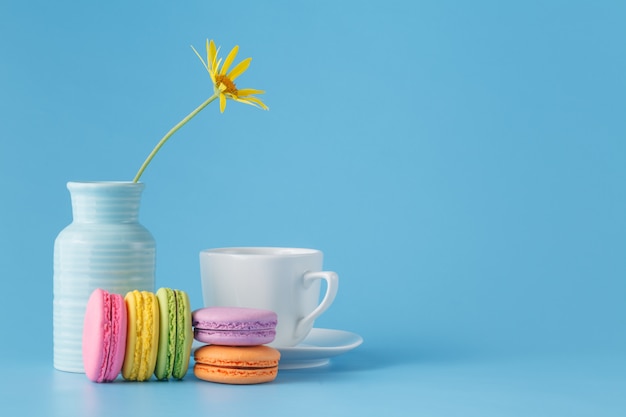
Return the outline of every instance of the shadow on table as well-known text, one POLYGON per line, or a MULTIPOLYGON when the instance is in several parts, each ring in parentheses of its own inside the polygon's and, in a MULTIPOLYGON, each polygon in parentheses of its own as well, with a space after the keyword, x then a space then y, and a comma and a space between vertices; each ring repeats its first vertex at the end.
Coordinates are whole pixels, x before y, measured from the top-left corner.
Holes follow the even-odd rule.
POLYGON ((365 344, 340 356, 332 358, 329 364, 320 367, 300 369, 288 369, 280 370, 277 382, 293 382, 325 379, 326 377, 334 379, 341 378, 342 376, 353 377, 355 373, 374 372, 381 370, 407 366, 418 367, 422 366, 426 367, 451 365, 471 361, 478 357, 477 353, 463 347, 443 346, 419 347, 404 345, 391 345, 387 347, 380 345, 369 346, 365 344))

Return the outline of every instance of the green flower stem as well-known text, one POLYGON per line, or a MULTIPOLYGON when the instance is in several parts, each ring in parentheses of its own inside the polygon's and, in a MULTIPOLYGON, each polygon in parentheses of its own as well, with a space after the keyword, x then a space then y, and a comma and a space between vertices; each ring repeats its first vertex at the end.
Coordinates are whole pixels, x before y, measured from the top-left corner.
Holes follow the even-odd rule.
POLYGON ((209 104, 215 100, 220 94, 214 94, 194 110, 171 129, 159 142, 146 159, 137 173, 133 181, 134 183, 138 182, 141 176, 146 168, 157 153, 160 149, 171 136, 190 120, 209 104))

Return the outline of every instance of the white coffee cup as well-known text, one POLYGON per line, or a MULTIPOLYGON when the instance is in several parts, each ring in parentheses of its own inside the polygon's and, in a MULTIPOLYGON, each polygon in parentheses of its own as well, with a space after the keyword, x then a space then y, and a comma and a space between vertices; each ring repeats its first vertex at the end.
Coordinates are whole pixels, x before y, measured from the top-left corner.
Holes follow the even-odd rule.
POLYGON ((338 287, 338 275, 334 272, 322 271, 323 255, 321 251, 312 249, 265 247, 238 247, 230 248, 207 249, 200 252, 200 265, 204 305, 208 307, 213 306, 230 306, 266 309, 276 312, 278 319, 275 340, 269 345, 277 347, 285 347, 294 346, 303 341, 313 327, 314 321, 333 303, 338 287), (326 293, 320 303, 321 279, 326 281, 326 293))

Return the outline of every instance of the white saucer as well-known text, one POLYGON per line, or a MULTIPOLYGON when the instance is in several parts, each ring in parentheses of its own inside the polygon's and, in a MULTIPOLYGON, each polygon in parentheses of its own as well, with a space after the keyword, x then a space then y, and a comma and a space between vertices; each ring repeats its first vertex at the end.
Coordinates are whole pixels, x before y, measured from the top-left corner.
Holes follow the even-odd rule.
POLYGON ((309 368, 321 366, 328 364, 331 357, 337 356, 349 351, 359 346, 363 341, 362 337, 354 333, 338 330, 317 328, 313 328, 303 342, 293 347, 275 347, 280 351, 281 355, 279 363, 279 370, 285 370, 309 368))
MULTIPOLYGON (((347 352, 359 346, 363 341, 362 337, 354 333, 338 330, 317 328, 313 328, 303 342, 293 347, 275 347, 281 354, 279 365, 279 370, 288 370, 310 368, 322 366, 328 364, 331 357, 337 356, 347 352)), ((194 339, 192 347, 192 359, 196 349, 204 345, 194 339)))

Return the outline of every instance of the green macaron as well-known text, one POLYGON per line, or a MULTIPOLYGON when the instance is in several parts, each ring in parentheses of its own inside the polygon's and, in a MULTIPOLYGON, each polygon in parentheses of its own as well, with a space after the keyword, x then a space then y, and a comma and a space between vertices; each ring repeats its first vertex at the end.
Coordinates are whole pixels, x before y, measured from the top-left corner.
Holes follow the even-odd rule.
POLYGON ((182 379, 187 372, 189 363, 193 338, 191 319, 191 309, 188 296, 184 291, 167 288, 161 288, 155 293, 159 303, 160 317, 160 327, 157 360, 154 374, 158 380, 166 380, 171 377, 182 379))

